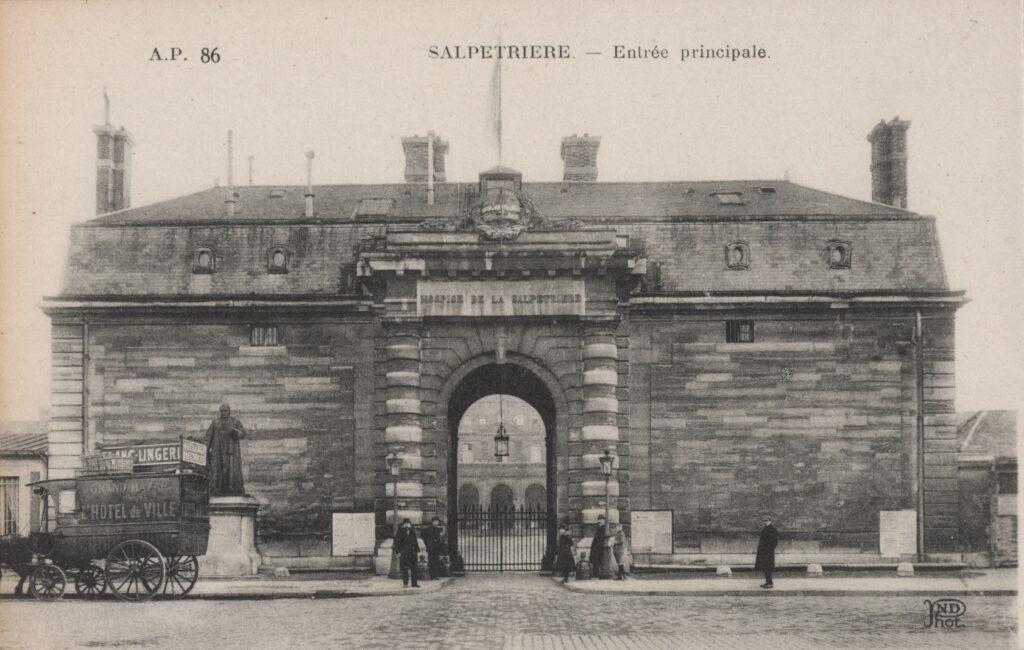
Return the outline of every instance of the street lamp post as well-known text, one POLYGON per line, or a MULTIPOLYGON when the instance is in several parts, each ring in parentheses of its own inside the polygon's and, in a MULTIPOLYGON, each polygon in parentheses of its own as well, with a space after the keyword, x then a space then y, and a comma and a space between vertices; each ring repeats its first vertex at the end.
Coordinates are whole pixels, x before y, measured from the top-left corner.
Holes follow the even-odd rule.
POLYGON ((400 558, 398 549, 394 546, 399 526, 398 495, 398 479, 400 475, 403 459, 396 450, 390 452, 386 457, 387 465, 392 478, 393 492, 393 503, 394 517, 392 531, 392 551, 391 562, 388 577, 394 579, 401 578, 400 558))
POLYGON ((610 579, 615 573, 611 534, 610 521, 610 494, 609 483, 614 467, 615 457, 612 453, 614 448, 609 447, 604 449, 604 454, 599 458, 605 482, 605 545, 602 561, 598 569, 598 578, 603 579, 610 579))

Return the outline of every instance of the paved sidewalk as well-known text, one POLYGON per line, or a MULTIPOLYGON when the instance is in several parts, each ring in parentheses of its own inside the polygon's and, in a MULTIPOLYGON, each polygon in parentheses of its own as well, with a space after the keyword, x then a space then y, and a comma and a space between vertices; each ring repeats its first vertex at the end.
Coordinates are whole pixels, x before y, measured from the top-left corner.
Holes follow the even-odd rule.
POLYGON ((753 574, 741 574, 728 577, 686 577, 670 579, 635 577, 622 581, 612 580, 596 580, 570 581, 564 588, 574 592, 596 594, 664 595, 681 596, 774 596, 778 595, 817 596, 899 596, 915 595, 937 597, 950 596, 1015 596, 1017 592, 1017 569, 988 569, 953 574, 931 575, 926 573, 911 577, 885 576, 859 576, 855 574, 836 576, 781 575, 776 577, 774 590, 761 589, 762 576, 753 574))
MULTIPOLYGON (((437 591, 451 582, 453 578, 420 581, 421 588, 404 588, 400 580, 367 574, 355 576, 349 575, 337 578, 316 579, 259 577, 249 578, 204 578, 202 574, 187 599, 238 600, 249 600, 311 598, 346 598, 372 596, 413 596, 437 591)), ((5 571, 0 582, 0 599, 12 598, 18 578, 5 571)), ((70 579, 65 590, 64 598, 81 598, 75 592, 74 581, 70 579)), ((114 598, 108 591, 101 598, 114 598)), ((27 595, 27 582, 24 589, 27 595)))
POLYGON ((215 599, 262 599, 285 598, 340 598, 370 596, 412 596, 437 591, 451 582, 452 578, 420 581, 420 588, 404 587, 401 580, 369 575, 364 578, 327 579, 315 580, 263 578, 259 579, 200 579, 188 597, 215 599))

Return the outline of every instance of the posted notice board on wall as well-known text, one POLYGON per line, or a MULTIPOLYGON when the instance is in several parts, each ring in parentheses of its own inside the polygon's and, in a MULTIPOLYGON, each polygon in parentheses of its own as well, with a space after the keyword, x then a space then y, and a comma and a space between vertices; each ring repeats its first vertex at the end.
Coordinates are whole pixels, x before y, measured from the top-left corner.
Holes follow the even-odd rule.
POLYGON ((630 515, 631 527, 631 541, 630 546, 632 554, 643 553, 671 554, 673 550, 672 526, 673 522, 673 510, 632 510, 630 515))
POLYGON ((371 513, 333 513, 332 540, 332 555, 339 556, 373 554, 374 547, 375 514, 371 513))
POLYGON ((896 511, 879 511, 879 553, 884 557, 898 557, 906 555, 912 555, 916 553, 917 515, 915 510, 900 510, 896 511))

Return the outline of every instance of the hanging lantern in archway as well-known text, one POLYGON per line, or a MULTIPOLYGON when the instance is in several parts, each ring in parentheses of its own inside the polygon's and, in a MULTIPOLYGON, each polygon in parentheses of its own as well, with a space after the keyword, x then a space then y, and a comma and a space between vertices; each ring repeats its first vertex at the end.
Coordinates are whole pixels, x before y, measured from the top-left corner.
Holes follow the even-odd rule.
POLYGON ((499 462, 503 462, 504 458, 509 457, 509 440, 504 423, 503 414, 503 392, 498 392, 498 424, 495 436, 495 455, 499 462))
POLYGON ((500 460, 509 455, 509 439, 503 422, 499 422, 494 439, 495 443, 495 456, 500 460))

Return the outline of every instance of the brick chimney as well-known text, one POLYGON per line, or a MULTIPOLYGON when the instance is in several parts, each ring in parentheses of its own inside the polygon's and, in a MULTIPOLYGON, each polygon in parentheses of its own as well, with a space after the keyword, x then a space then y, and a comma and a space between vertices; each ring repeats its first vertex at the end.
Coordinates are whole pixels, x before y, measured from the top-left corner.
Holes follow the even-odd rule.
POLYGON ((426 136, 403 137, 401 140, 406 162, 404 173, 405 181, 409 183, 426 183, 428 179, 428 139, 433 138, 433 156, 434 182, 445 182, 445 156, 448 151, 448 142, 435 136, 431 132, 426 136))
POLYGON ((94 127, 97 139, 96 213, 101 214, 129 208, 130 204, 131 163, 133 140, 128 131, 123 128, 115 129, 110 122, 110 107, 109 100, 104 91, 105 107, 105 124, 94 127))
POLYGON ((575 135, 562 138, 561 151, 561 157, 564 162, 564 181, 583 182, 593 182, 597 180, 597 155, 601 137, 591 136, 585 133, 582 137, 575 135))
POLYGON ((875 126, 867 137, 871 147, 872 201, 906 209, 908 205, 907 198, 907 130, 910 125, 910 121, 901 121, 897 115, 891 122, 886 123, 884 119, 875 126))

